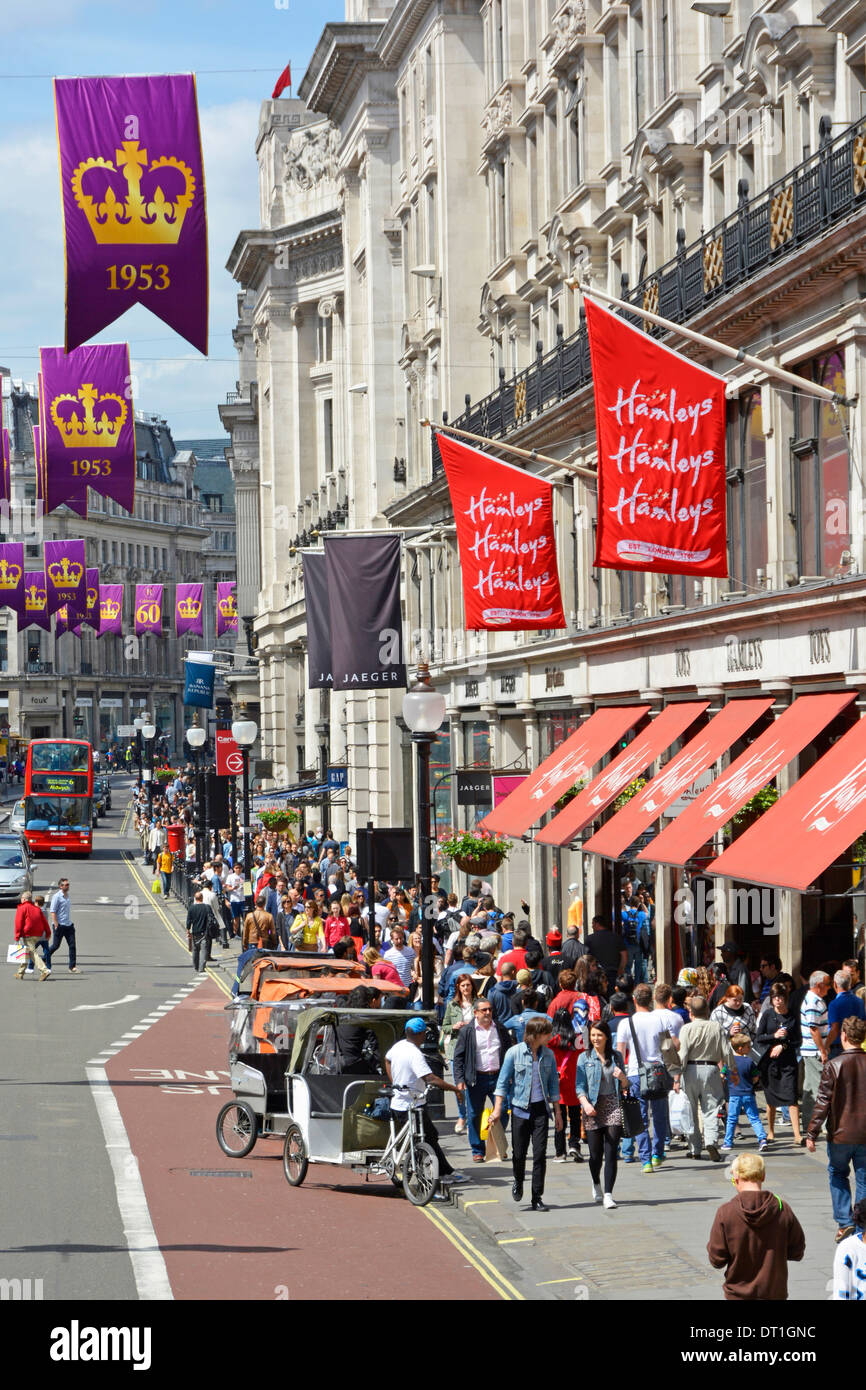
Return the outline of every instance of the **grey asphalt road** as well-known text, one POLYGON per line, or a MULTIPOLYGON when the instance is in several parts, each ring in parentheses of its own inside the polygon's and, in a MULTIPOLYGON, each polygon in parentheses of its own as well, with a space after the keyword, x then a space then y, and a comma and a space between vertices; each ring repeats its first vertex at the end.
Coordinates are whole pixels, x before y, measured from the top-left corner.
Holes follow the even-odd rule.
MULTIPOLYGON (((178 990, 191 982, 189 958, 167 931, 125 867, 121 852, 139 848, 137 838, 121 835, 131 782, 117 775, 113 780, 113 808, 95 833, 92 858, 43 857, 36 861, 36 889, 48 893, 62 871, 70 878, 80 973, 70 974, 64 944, 54 958, 52 979, 43 984, 31 976, 18 983, 9 965, 3 977, 2 1130, 0 1134, 0 1180, 4 1196, 0 1254, 0 1279, 41 1279, 44 1299, 135 1299, 136 1293, 103 1134, 85 1071, 86 1063, 178 990), (138 996, 114 1007, 78 1011, 77 1006, 110 1004, 128 996, 138 996)), ((13 939, 13 911, 1 908, 8 942, 13 939)))

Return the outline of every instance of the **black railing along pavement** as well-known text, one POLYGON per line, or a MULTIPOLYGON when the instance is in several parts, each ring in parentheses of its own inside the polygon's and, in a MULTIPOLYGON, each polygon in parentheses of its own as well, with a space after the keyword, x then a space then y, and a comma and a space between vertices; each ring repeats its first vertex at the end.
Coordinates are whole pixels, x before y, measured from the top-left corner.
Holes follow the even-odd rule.
MULTIPOLYGON (((820 236, 826 230, 866 204, 866 116, 831 140, 826 117, 821 121, 821 144, 817 152, 752 199, 747 199, 748 185, 741 180, 739 208, 687 247, 681 238, 676 257, 646 277, 630 292, 625 274, 620 298, 674 321, 685 321, 758 272, 820 236)), ((561 324, 557 328, 557 345, 545 354, 539 340, 534 362, 508 381, 500 367, 498 388, 473 406, 467 394, 464 412, 451 425, 488 438, 506 435, 589 382, 591 375, 585 313, 581 306, 579 330, 566 338, 561 324)), ((432 441, 434 475, 442 471, 442 462, 434 433, 432 441)), ((624 316, 637 326, 646 326, 637 316, 624 316)), ((658 337, 665 331, 652 326, 649 332, 658 337)))

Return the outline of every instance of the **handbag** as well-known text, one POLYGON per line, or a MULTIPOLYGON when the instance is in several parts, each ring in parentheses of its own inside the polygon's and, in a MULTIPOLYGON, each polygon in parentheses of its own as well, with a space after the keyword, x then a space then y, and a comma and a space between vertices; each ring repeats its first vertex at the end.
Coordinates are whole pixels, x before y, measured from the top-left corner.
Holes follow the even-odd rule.
POLYGON ((152 882, 151 891, 152 895, 160 895, 162 892, 161 880, 157 879, 152 882))
POLYGON ((28 959, 28 953, 22 942, 18 941, 7 946, 7 964, 20 964, 28 959))
POLYGON ((635 1138, 645 1131, 646 1127, 643 1117, 639 1100, 634 1095, 629 1094, 621 1096, 620 1105, 623 1121, 623 1133, 626 1138, 635 1138))
POLYGON ((631 1015, 629 1021, 636 1057, 638 1062, 639 1092, 641 1099, 648 1100, 657 1100, 665 1098, 672 1087, 672 1080, 663 1062, 643 1062, 631 1015))

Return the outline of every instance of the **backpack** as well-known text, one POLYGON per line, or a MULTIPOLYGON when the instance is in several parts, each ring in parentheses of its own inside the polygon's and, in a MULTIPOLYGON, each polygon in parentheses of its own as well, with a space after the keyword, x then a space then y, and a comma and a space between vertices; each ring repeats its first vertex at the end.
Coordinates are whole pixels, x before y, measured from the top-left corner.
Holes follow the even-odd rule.
POLYGON ((554 1045, 564 1049, 570 1049, 574 1047, 575 1041, 575 1028, 572 1015, 567 1007, 559 1007, 553 1017, 554 1045))
POLYGON ((589 1045, 589 1028, 591 1024, 600 1020, 601 1012, 601 1004, 598 996, 582 994, 574 1001, 572 1008, 572 1018, 576 1037, 582 1038, 583 1050, 587 1049, 589 1045))

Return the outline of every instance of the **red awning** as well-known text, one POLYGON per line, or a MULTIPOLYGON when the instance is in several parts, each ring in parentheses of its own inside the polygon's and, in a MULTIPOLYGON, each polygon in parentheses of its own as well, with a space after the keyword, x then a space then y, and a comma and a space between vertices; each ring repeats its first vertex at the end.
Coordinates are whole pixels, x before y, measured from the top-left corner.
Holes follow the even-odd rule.
POLYGON ((705 711, 709 702, 704 700, 670 704, 661 710, 648 726, 535 837, 536 842, 560 846, 571 842, 583 827, 592 821, 705 711))
POLYGON ((520 836, 554 805, 559 796, 579 779, 588 777, 591 769, 614 744, 648 712, 648 705, 606 707, 597 710, 527 778, 525 782, 484 818, 480 825, 486 830, 512 836, 520 836))
POLYGON ((729 749, 772 704, 772 697, 732 700, 710 719, 705 728, 673 757, 657 775, 593 836, 583 846, 583 850, 611 858, 617 858, 665 811, 688 786, 729 749))
POLYGON ((656 837, 637 857, 638 861, 682 865, 760 789, 767 785, 819 732, 855 698, 854 691, 845 693, 807 695, 796 699, 752 745, 694 802, 656 837))
POLYGON ((749 829, 709 866, 708 872, 754 883, 803 891, 866 830, 866 720, 861 718, 816 764, 749 829))

